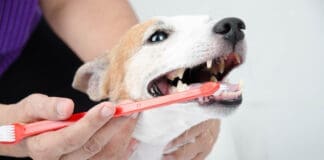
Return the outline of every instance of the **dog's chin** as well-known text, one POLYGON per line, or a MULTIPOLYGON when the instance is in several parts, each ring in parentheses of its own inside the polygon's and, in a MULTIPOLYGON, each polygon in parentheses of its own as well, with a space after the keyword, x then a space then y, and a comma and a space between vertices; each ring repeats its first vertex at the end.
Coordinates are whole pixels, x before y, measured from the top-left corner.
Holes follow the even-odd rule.
MULTIPOLYGON (((214 119, 212 118, 219 119, 224 118, 230 115, 235 112, 240 105, 242 103, 239 103, 233 104, 235 103, 227 104, 223 104, 216 102, 214 103, 208 104, 204 104, 202 105, 198 103, 199 105, 198 107, 202 109, 209 117, 209 118, 214 119)), ((197 105, 197 102, 193 102, 191 103, 196 103, 197 105)), ((242 102, 242 100, 240 101, 242 102)))
MULTIPOLYGON (((203 102, 203 103, 198 99, 196 99, 192 101, 181 103, 181 105, 188 106, 187 109, 189 109, 189 108, 194 106, 195 108, 194 110, 198 113, 204 113, 201 115, 196 115, 199 116, 208 116, 205 118, 210 119, 220 119, 230 115, 231 114, 235 112, 242 102, 242 98, 240 95, 240 98, 232 101, 220 101, 222 102, 211 100, 213 101, 203 102)), ((203 98, 207 98, 209 97, 205 97, 203 98)))
POLYGON ((166 144, 189 128, 202 122, 211 119, 221 119, 226 117, 230 115, 236 111, 238 105, 233 105, 230 106, 217 103, 201 105, 196 101, 189 101, 191 102, 179 103, 173 104, 168 106, 145 111, 140 116, 134 137, 144 143, 148 143, 156 145, 166 145, 166 144))

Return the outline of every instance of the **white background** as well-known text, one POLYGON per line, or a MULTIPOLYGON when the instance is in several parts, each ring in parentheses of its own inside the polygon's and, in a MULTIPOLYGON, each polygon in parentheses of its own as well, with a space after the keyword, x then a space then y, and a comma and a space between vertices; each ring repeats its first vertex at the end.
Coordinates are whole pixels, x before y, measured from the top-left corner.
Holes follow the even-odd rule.
POLYGON ((324 54, 324 1, 318 0, 273 0, 269 1, 253 0, 176 0, 130 0, 134 7, 140 19, 145 20, 157 15, 172 16, 177 15, 208 14, 215 18, 220 18, 232 16, 239 17, 245 21, 247 28, 245 32, 248 45, 248 53, 247 60, 243 67, 231 73, 231 81, 235 82, 241 79, 245 82, 243 103, 239 111, 233 116, 225 120, 230 124, 236 149, 239 159, 246 160, 324 160, 324 93, 324 68, 323 64, 324 54))

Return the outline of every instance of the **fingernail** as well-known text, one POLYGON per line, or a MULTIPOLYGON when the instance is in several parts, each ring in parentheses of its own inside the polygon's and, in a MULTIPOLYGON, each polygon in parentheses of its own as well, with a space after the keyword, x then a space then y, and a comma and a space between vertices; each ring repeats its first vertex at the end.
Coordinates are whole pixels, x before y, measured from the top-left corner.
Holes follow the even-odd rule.
POLYGON ((58 117, 63 117, 67 116, 67 110, 66 112, 67 106, 67 101, 65 100, 60 100, 57 104, 56 108, 57 114, 60 116, 58 117))
POLYGON ((167 155, 163 157, 163 160, 175 160, 174 156, 168 155, 167 155))
POLYGON ((101 113, 102 117, 111 117, 113 115, 114 111, 112 108, 106 105, 103 105, 105 106, 101 109, 101 113))

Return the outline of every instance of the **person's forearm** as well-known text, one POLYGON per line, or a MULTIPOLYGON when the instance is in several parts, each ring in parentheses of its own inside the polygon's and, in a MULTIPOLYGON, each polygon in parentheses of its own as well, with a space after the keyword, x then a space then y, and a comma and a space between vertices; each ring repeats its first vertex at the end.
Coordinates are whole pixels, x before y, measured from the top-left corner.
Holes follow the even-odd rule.
POLYGON ((108 50, 118 41, 122 34, 132 26, 137 23, 137 18, 130 5, 127 0, 57 0, 53 1, 43 0, 41 3, 42 10, 46 19, 54 30, 73 51, 84 61, 88 61, 108 50))

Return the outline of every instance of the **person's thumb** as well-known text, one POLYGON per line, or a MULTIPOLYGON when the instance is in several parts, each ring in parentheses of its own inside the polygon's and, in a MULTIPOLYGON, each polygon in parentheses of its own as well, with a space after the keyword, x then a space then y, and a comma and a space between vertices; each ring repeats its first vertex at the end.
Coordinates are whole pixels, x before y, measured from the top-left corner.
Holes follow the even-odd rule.
POLYGON ((67 98, 51 97, 45 96, 47 95, 37 94, 32 94, 11 107, 11 115, 10 117, 14 118, 14 121, 19 122, 30 122, 42 119, 57 120, 62 120, 67 118, 70 117, 73 112, 74 106, 74 104, 72 100, 67 98))

